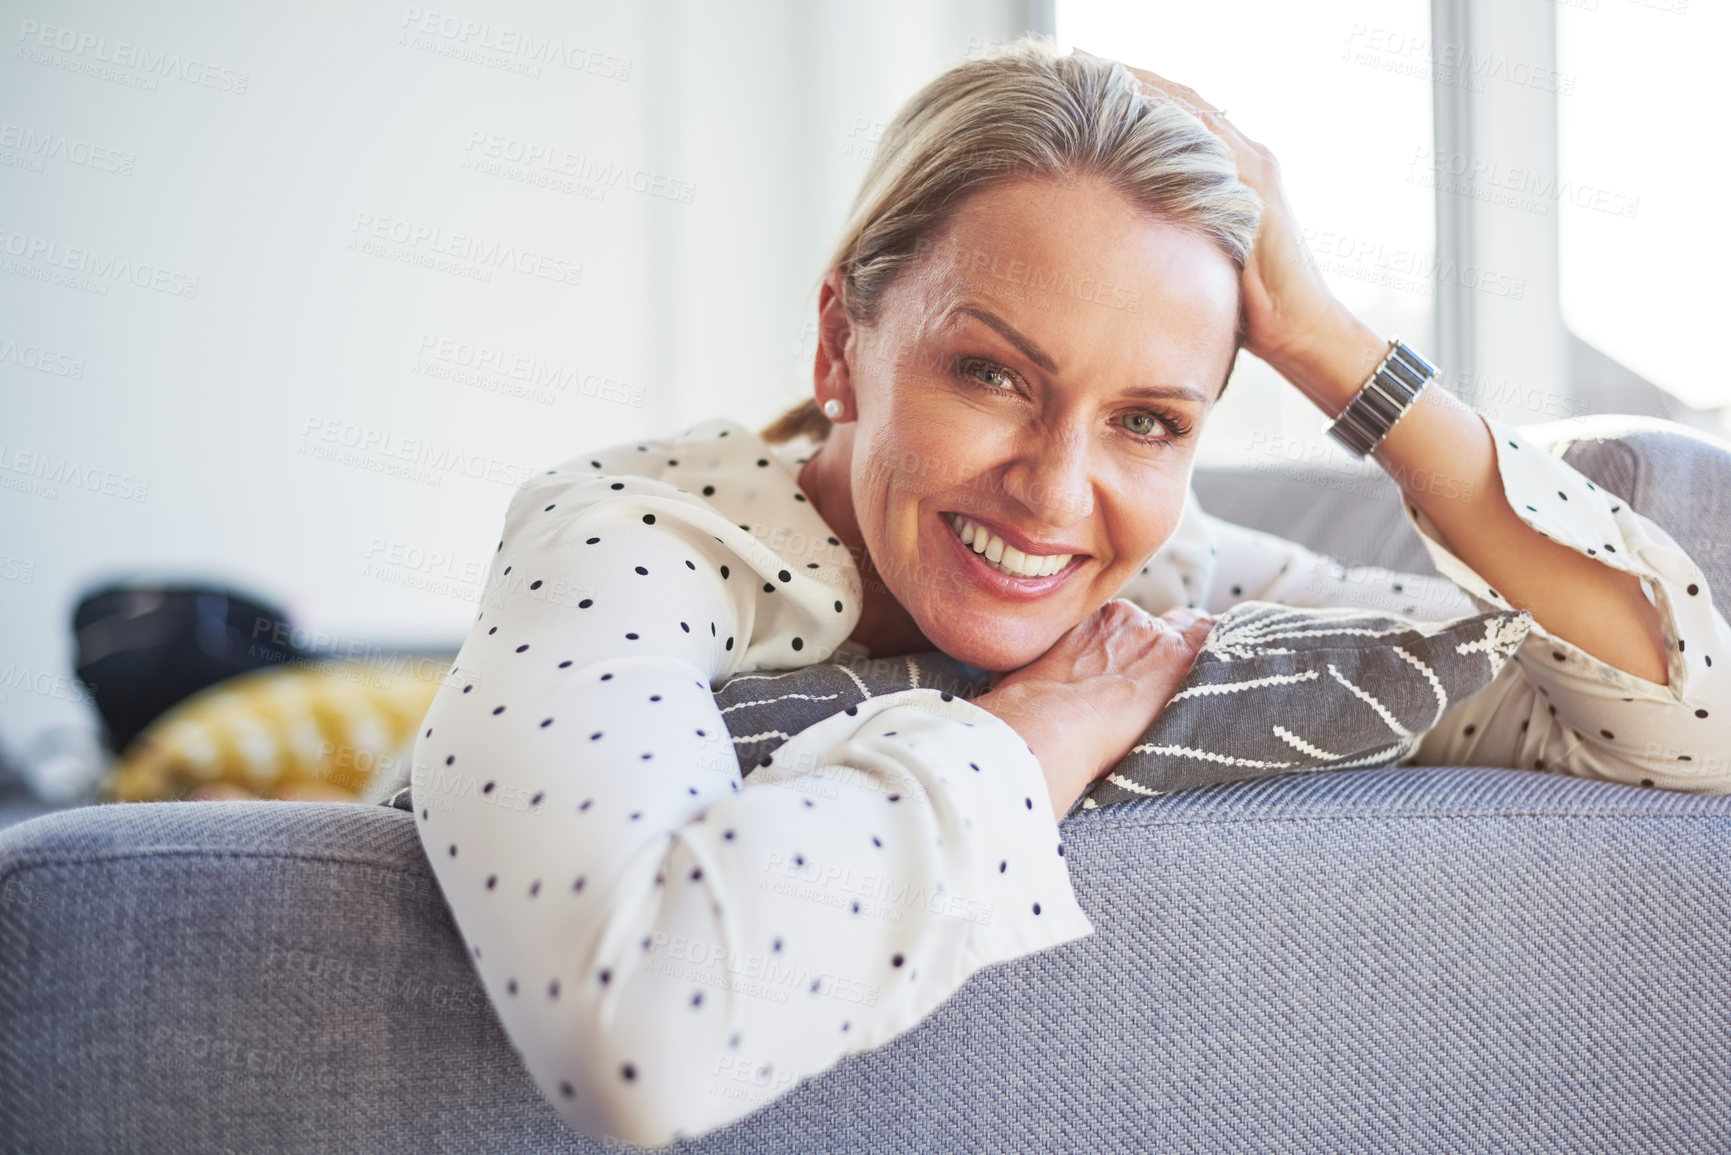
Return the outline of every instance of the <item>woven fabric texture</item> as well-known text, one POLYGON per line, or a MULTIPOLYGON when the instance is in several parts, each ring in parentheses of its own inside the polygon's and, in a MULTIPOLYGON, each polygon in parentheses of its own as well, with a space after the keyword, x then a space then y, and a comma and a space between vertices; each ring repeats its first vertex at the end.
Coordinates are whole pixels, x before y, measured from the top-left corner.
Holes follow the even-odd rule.
MULTIPOLYGON (((980 974, 917 1028, 881 1050, 856 1056, 729 1129, 673 1149, 719 1155, 831 1152, 1126 1152, 1705 1153, 1731 1149, 1731 972, 1719 964, 1731 919, 1731 799, 1663 793, 1518 771, 1399 768, 1249 782, 1076 814, 1062 826, 1078 892, 1099 934, 980 974)), ((377 806, 265 802, 116 805, 68 811, 0 832, 0 1151, 601 1151, 571 1134, 533 1088, 492 1013, 421 855, 409 817, 377 806)))

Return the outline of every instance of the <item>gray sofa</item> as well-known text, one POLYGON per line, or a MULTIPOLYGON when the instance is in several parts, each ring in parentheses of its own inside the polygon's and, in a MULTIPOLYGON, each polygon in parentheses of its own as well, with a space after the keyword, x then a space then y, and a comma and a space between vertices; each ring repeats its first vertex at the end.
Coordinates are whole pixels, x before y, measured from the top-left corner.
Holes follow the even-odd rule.
MULTIPOLYGON (((1512 770, 1402 768, 1274 778, 1075 814, 1064 823, 1071 872, 1098 935, 981 973, 915 1031, 806 1083, 735 1126, 676 1149, 696 1152, 1109 1151, 1160 1152, 1722 1152, 1731 1149, 1731 802, 1512 770)), ((265 802, 110 805, 51 813, 0 832, 0 1151, 591 1151, 538 1096, 491 1011, 425 862, 409 814, 382 806, 265 802)), ((1663 525, 1695 553, 1715 590, 1731 589, 1731 450, 1671 425, 1588 418, 1543 431, 1557 452, 1663 525)), ((1359 487, 1341 474, 1277 472, 1199 476, 1204 506, 1355 560, 1428 568, 1399 522, 1390 487, 1359 487)), ((718 1071, 720 1092, 761 1099, 764 1089, 718 1071)))

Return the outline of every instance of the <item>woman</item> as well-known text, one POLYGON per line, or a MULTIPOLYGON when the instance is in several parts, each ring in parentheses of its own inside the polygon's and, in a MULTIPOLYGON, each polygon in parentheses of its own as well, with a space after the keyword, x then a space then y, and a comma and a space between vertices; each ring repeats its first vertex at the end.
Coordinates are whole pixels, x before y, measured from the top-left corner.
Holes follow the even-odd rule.
POLYGON ((1308 605, 1378 603, 1374 592, 1294 545, 1207 519, 1186 499, 1196 437, 1242 346, 1263 357, 1330 416, 1353 406, 1445 578, 1403 578, 1437 614, 1520 606, 1538 623, 1515 663, 1425 739, 1418 761, 1529 766, 1700 792, 1731 788, 1696 752, 1731 744, 1728 630, 1696 568, 1663 532, 1556 460, 1434 388, 1391 414, 1355 400, 1391 349, 1333 299, 1306 261, 1273 158, 1190 91, 1107 61, 1027 42, 956 67, 914 97, 886 133, 820 293, 814 398, 759 437, 729 420, 576 458, 524 485, 511 504, 480 617, 427 718, 416 756, 416 825, 485 986, 542 1092, 582 1132, 653 1144, 727 1124, 811 1074, 906 1031, 978 969, 1091 933, 1069 884, 1056 821, 1144 732, 1189 667, 1215 612, 1245 597, 1308 605), (973 703, 923 689, 881 697, 793 736, 742 783, 710 685, 751 670, 936 648, 1001 676, 973 703))

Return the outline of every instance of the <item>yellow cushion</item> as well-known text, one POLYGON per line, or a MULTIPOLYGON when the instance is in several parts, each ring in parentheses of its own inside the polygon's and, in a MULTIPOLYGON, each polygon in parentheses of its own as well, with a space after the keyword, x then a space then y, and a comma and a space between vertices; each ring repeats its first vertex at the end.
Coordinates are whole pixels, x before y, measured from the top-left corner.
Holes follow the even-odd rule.
POLYGON ((361 800, 372 783, 408 777, 407 768, 417 730, 450 663, 431 660, 411 663, 413 670, 395 671, 344 661, 298 663, 265 669, 230 678, 183 701, 155 721, 128 746, 104 785, 115 801, 179 800, 189 796, 361 800))

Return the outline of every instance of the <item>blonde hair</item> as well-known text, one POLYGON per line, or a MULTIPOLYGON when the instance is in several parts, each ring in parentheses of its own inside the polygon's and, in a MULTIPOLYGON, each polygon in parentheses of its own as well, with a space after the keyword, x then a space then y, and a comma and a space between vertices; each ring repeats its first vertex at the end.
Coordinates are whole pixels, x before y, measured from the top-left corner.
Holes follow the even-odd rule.
MULTIPOLYGON (((921 254, 963 198, 997 182, 1028 176, 1101 179, 1152 215, 1195 231, 1214 242, 1242 271, 1254 242, 1263 206, 1256 193, 1240 181, 1228 146, 1176 103, 1143 95, 1130 71, 1117 62, 1085 55, 1059 55, 1050 40, 1029 36, 966 61, 941 74, 911 98, 885 130, 828 267, 843 273, 843 305, 856 325, 873 323, 889 285, 921 254)), ((832 426, 809 398, 763 430, 765 440, 781 443, 803 434, 821 441, 832 426)))

